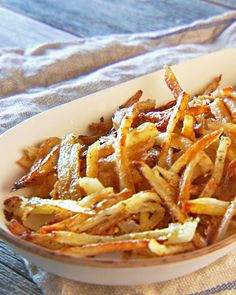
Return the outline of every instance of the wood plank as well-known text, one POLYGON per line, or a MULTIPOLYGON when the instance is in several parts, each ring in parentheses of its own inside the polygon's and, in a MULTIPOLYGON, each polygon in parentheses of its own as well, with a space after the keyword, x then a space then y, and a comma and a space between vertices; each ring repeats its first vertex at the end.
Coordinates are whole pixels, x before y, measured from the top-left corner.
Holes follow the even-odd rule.
POLYGON ((18 14, 7 9, 0 7, 0 44, 1 47, 11 47, 28 48, 32 46, 47 42, 64 41, 73 41, 78 40, 78 38, 70 34, 51 27, 47 25, 24 16, 18 14))
POLYGON ((33 294, 38 295, 42 294, 41 290, 37 286, 32 280, 22 260, 19 255, 18 255, 11 249, 2 241, 0 239, 0 294, 19 294, 26 295, 33 294))
POLYGON ((81 36, 91 36, 118 33, 129 33, 151 31, 169 28, 175 26, 187 24, 196 20, 202 19, 222 13, 229 9, 215 5, 199 0, 192 1, 184 0, 151 0, 147 1, 125 0, 89 0, 91 1, 83 0, 41 0, 37 1, 33 0, 24 1, 18 0, 0 0, 0 4, 6 7, 51 25, 65 31, 81 36))

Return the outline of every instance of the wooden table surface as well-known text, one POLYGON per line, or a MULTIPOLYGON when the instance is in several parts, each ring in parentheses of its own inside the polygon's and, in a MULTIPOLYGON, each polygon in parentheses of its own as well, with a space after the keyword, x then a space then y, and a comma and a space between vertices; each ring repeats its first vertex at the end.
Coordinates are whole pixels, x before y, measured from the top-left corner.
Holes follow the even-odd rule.
MULTIPOLYGON (((230 10, 236 9, 236 0, 197 0, 193 1, 183 0, 92 0, 37 0, 27 0, 23 1, 19 0, 0 0, 0 47, 12 47, 29 48, 34 47, 41 43, 57 41, 64 41, 79 40, 77 38, 101 35, 128 33, 133 33, 158 30, 191 23, 197 20, 203 19, 226 12, 230 10)), ((43 294, 30 277, 21 258, 0 240, 0 294, 43 294)))

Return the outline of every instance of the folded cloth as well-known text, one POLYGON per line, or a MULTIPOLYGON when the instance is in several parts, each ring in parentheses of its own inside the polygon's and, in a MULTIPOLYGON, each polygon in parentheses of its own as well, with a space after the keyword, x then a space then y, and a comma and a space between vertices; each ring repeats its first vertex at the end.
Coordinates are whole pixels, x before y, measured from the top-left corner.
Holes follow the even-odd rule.
MULTIPOLYGON (((11 49, 0 49, 0 95, 1 99, 0 112, 0 132, 4 132, 10 127, 35 114, 55 106, 142 75, 160 69, 166 64, 172 65, 197 56, 222 49, 236 46, 236 12, 231 12, 203 21, 199 21, 190 25, 169 30, 148 33, 99 37, 84 39, 78 39, 78 42, 45 44, 37 48, 25 50, 11 49)), ((224 294, 236 293, 236 285, 235 275, 236 267, 236 251, 206 268, 183 278, 151 285, 130 287, 118 287, 95 286, 71 281, 45 272, 36 267, 26 263, 35 281, 41 288, 45 294, 118 294, 224 294)))

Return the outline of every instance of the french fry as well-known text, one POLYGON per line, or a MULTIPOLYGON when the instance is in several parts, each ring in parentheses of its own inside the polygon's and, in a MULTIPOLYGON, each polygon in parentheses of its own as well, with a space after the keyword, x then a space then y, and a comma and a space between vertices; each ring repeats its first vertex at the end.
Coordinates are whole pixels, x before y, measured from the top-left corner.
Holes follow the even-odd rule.
POLYGON ((229 147, 231 143, 231 141, 229 137, 224 137, 222 136, 220 140, 219 146, 217 151, 214 169, 213 169, 211 177, 204 188, 200 195, 201 199, 203 197, 211 197, 214 193, 221 180, 224 170, 224 166, 227 153, 229 147))
POLYGON ((59 250, 57 251, 61 254, 73 256, 85 257, 86 256, 93 256, 104 253, 111 252, 116 252, 132 250, 139 250, 147 248, 148 244, 148 241, 144 240, 138 240, 134 241, 123 241, 111 242, 100 244, 94 244, 88 245, 81 247, 66 247, 59 250))
POLYGON ((231 116, 228 110, 225 106, 224 101, 221 99, 217 98, 210 104, 211 112, 214 115, 215 119, 219 120, 223 122, 231 122, 232 120, 231 116))
POLYGON ((229 202, 213 198, 200 198, 196 199, 190 200, 184 203, 184 210, 187 212, 195 214, 201 214, 215 216, 223 216, 225 213, 229 205, 229 202))
POLYGON ((59 153, 59 146, 55 146, 51 151, 45 158, 40 160, 33 165, 29 173, 21 178, 20 180, 16 181, 14 185, 13 190, 15 190, 35 184, 36 181, 41 178, 51 173, 56 165, 59 153))
POLYGON ((215 242, 217 242, 224 238, 225 235, 229 226, 231 220, 235 214, 236 210, 236 196, 230 203, 222 219, 220 226, 218 228, 217 233, 215 238, 215 242))
POLYGON ((206 88, 203 93, 205 95, 211 95, 219 86, 222 76, 223 75, 218 75, 220 76, 215 77, 209 84, 206 88))
POLYGON ((80 246, 88 244, 102 243, 111 242, 130 240, 147 240, 154 239, 162 241, 166 244, 177 244, 186 243, 192 241, 195 232, 199 221, 199 219, 188 219, 182 224, 176 223, 172 223, 166 228, 152 230, 141 232, 134 232, 122 235, 116 236, 93 235, 85 233, 77 233, 69 231, 53 231, 51 234, 57 242, 65 245, 76 246, 80 246))
POLYGON ((190 98, 189 94, 185 92, 181 92, 179 96, 178 97, 176 105, 172 113, 171 114, 166 130, 166 136, 164 141, 162 144, 162 148, 161 153, 159 159, 159 166, 164 167, 165 169, 166 163, 167 153, 171 143, 171 137, 174 130, 179 119, 187 107, 188 102, 190 98))
POLYGON ((151 239, 149 243, 148 242, 148 247, 155 255, 159 256, 163 256, 172 255, 185 252, 191 251, 195 249, 193 243, 188 243, 173 245, 168 245, 168 246, 161 244, 157 241, 155 239, 151 239))
POLYGON ((96 141, 96 142, 89 146, 86 159, 86 176, 92 178, 96 178, 98 175, 98 168, 99 152, 99 148, 100 146, 99 141, 96 141))
POLYGON ((183 126, 181 133, 182 136, 189 138, 189 139, 194 141, 195 139, 194 128, 193 130, 194 121, 193 117, 189 115, 185 115, 184 117, 183 126))
POLYGON ((132 124, 133 119, 138 113, 138 108, 137 104, 134 104, 122 120, 120 128, 118 130, 116 147, 115 148, 115 156, 116 160, 117 170, 120 180, 120 189, 122 189, 126 188, 134 192, 135 190, 133 181, 132 176, 130 172, 130 166, 129 161, 126 150, 127 150, 126 145, 127 134, 129 133, 129 130, 132 124))
POLYGON ((190 192, 191 184, 193 176, 194 170, 196 166, 202 157, 200 152, 198 152, 189 163, 186 167, 184 173, 182 174, 182 178, 180 182, 179 196, 178 197, 180 204, 183 204, 185 201, 190 199, 190 192))
POLYGON ((203 151, 205 149, 216 140, 217 140, 222 133, 224 129, 220 129, 218 130, 206 135, 193 144, 178 160, 174 163, 170 169, 170 171, 177 173, 181 170, 181 168, 187 164, 192 158, 195 154, 195 153, 199 151, 203 151))
POLYGON ((177 100, 180 95, 183 91, 178 82, 173 72, 169 66, 167 66, 165 70, 165 81, 172 93, 175 99, 177 100))
POLYGON ((166 205, 173 219, 182 222, 186 219, 185 215, 175 203, 174 201, 175 193, 174 191, 166 181, 159 175, 157 170, 151 171, 153 170, 143 163, 139 163, 140 169, 144 176, 150 183, 150 184, 159 195, 166 205))

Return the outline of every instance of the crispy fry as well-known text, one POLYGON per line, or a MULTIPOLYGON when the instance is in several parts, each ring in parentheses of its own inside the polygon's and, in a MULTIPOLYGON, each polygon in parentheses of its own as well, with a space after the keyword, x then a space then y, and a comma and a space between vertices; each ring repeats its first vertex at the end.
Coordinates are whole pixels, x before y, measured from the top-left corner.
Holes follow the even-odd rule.
POLYGON ((181 170, 181 168, 187 164, 192 158, 195 153, 199 151, 203 151, 205 149, 216 140, 217 140, 222 133, 224 129, 220 129, 218 130, 206 135, 200 139, 189 148, 178 160, 174 163, 170 169, 170 171, 177 173, 181 170))
POLYGON ((236 211, 236 196, 230 203, 222 219, 220 226, 218 228, 217 233, 215 238, 215 242, 217 242, 224 238, 225 235, 229 226, 230 222, 234 215, 236 211))
POLYGON ((184 205, 184 209, 186 212, 190 212, 196 214, 200 214, 216 216, 223 216, 225 213, 229 205, 229 202, 213 198, 200 198, 196 199, 187 201, 184 205))
POLYGON ((205 95, 211 95, 219 86, 222 76, 223 75, 218 75, 220 76, 215 77, 209 84, 206 88, 203 93, 205 95))
POLYGON ((201 191, 200 197, 211 197, 214 193, 221 180, 223 174, 225 161, 228 149, 231 143, 231 141, 229 137, 224 137, 222 136, 220 140, 219 146, 217 151, 215 164, 214 168, 212 172, 211 178, 210 178, 202 192, 201 191))
POLYGON ((67 255, 77 256, 82 257, 89 256, 93 256, 104 253, 111 252, 116 252, 132 250, 139 250, 147 248, 148 244, 148 240, 134 240, 136 241, 130 240, 132 241, 125 241, 109 242, 101 244, 94 244, 88 245, 81 247, 66 247, 62 249, 58 250, 59 253, 67 255))
POLYGON ((100 146, 99 141, 96 141, 96 142, 89 146, 86 159, 86 176, 92 178, 96 178, 98 175, 98 168, 99 152, 99 148, 100 146))
POLYGON ((189 94, 185 92, 181 92, 178 97, 176 105, 172 113, 171 114, 167 127, 166 132, 166 136, 164 141, 162 144, 162 148, 161 153, 159 159, 159 166, 163 167, 166 166, 167 153, 171 143, 171 139, 172 133, 173 132, 180 117, 183 113, 187 106, 190 96, 189 94))
POLYGON ((169 211, 173 219, 182 222, 185 220, 186 216, 181 212, 180 208, 176 205, 174 201, 175 193, 168 183, 159 175, 157 170, 152 171, 148 166, 143 163, 140 163, 140 169, 143 174, 148 181, 149 181, 151 185, 154 189, 160 196, 168 208, 169 211))
POLYGON ((193 243, 187 243, 175 245, 168 245, 168 246, 161 244, 157 241, 155 239, 151 239, 148 245, 149 249, 158 256, 164 256, 176 254, 190 251, 194 249, 194 247, 193 243))
POLYGON ((189 115, 185 115, 184 117, 183 128, 182 127, 181 135, 186 137, 190 139, 190 140, 194 140, 195 139, 194 128, 193 130, 194 121, 193 117, 189 115))
POLYGON ((130 172, 130 166, 129 161, 126 150, 126 143, 127 135, 132 124, 133 119, 138 113, 138 106, 134 105, 128 112, 122 120, 121 125, 118 131, 117 138, 117 143, 115 149, 115 154, 116 160, 117 170, 120 180, 120 189, 128 188, 129 189, 134 192, 135 190, 133 181, 132 176, 130 172))
POLYGON ((16 182, 15 182, 14 186, 14 190, 28 186, 34 184, 38 179, 43 177, 51 173, 55 166, 56 165, 59 153, 59 146, 55 146, 51 151, 45 158, 40 160, 33 165, 29 173, 16 182))

